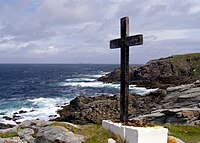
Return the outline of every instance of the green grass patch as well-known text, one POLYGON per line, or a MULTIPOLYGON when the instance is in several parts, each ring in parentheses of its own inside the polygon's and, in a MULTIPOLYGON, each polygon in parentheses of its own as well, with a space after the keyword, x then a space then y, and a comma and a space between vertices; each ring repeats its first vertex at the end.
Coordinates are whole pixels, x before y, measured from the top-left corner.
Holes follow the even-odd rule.
POLYGON ((106 130, 101 127, 101 125, 93 124, 84 125, 80 125, 80 128, 77 128, 63 122, 64 123, 60 122, 55 122, 50 125, 52 126, 62 126, 73 132, 77 134, 81 134, 81 135, 85 136, 85 142, 83 143, 104 143, 108 142, 108 139, 111 138, 112 138, 118 142, 116 143, 123 143, 122 139, 118 136, 117 136, 109 131, 106 130))
POLYGON ((200 74, 200 67, 196 67, 195 69, 195 73, 200 74))
POLYGON ((173 137, 174 136, 178 138, 179 138, 187 143, 198 143, 196 142, 200 141, 200 127, 198 126, 182 126, 172 125, 168 125, 170 126, 166 126, 169 130, 170 134, 171 132, 173 137))
POLYGON ((171 60, 175 62, 175 61, 187 59, 194 57, 200 57, 200 53, 193 53, 189 54, 179 55, 174 56, 171 60))
POLYGON ((17 136, 17 132, 13 131, 14 132, 9 132, 2 134, 0 134, 0 137, 3 138, 8 138, 17 136))

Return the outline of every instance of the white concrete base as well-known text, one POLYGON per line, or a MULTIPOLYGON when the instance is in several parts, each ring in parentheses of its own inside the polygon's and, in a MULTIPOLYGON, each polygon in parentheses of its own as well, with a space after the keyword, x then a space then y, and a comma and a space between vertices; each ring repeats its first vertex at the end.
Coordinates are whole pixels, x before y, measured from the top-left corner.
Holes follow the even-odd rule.
POLYGON ((124 126, 120 123, 113 123, 112 121, 108 120, 103 120, 102 123, 102 127, 107 130, 109 130, 115 134, 120 135, 122 139, 124 139, 126 143, 167 143, 168 133, 168 129, 161 127, 138 127, 128 126, 124 126))

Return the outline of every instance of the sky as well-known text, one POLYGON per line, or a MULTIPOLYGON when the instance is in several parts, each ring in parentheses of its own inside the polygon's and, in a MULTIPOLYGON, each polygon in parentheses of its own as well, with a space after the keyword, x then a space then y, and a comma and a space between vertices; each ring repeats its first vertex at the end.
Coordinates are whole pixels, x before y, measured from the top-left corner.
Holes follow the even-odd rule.
POLYGON ((120 49, 109 49, 109 41, 120 37, 120 17, 129 16, 129 35, 143 34, 144 40, 144 45, 138 46, 130 47, 130 64, 143 64, 151 60, 163 57, 167 57, 173 55, 189 53, 200 52, 200 0, 0 0, 0 63, 86 63, 120 64, 120 49))

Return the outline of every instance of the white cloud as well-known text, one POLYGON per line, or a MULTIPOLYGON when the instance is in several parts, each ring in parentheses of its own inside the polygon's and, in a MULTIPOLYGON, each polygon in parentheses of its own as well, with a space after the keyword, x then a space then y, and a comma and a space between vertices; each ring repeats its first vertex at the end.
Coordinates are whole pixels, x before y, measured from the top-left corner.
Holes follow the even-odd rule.
POLYGON ((7 36, 0 37, 0 43, 5 41, 9 41, 15 38, 15 37, 11 35, 7 35, 7 36))
POLYGON ((39 54, 44 55, 53 55, 58 53, 62 51, 60 49, 53 46, 53 45, 51 46, 50 46, 46 48, 38 48, 32 49, 33 54, 39 55, 37 54, 41 55, 39 54))

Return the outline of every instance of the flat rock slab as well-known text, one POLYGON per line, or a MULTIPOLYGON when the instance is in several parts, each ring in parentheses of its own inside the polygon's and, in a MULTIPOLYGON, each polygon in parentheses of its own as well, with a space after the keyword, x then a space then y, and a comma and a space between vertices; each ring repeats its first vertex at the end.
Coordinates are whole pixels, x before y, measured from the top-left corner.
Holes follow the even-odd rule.
MULTIPOLYGON (((199 96, 200 98, 200 92, 194 92, 195 93, 190 93, 180 96, 179 95, 179 99, 189 99, 194 98, 199 96)), ((198 90, 200 91, 200 89, 198 90)))
POLYGON ((84 137, 80 135, 76 135, 72 132, 63 127, 59 126, 49 126, 41 128, 37 134, 37 138, 36 138, 35 142, 39 143, 50 142, 55 142, 72 143, 79 143, 83 142, 84 138, 84 137))
POLYGON ((126 142, 127 143, 167 143, 168 135, 168 129, 161 127, 138 127, 128 126, 124 126, 120 123, 113 123, 112 121, 108 120, 103 120, 102 123, 102 127, 105 129, 109 130, 114 133, 121 136, 126 142))

